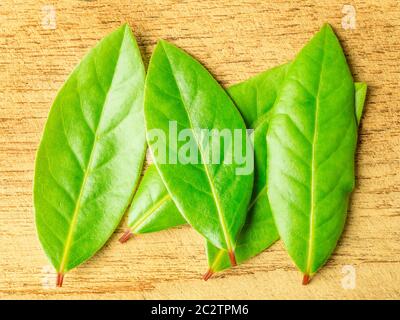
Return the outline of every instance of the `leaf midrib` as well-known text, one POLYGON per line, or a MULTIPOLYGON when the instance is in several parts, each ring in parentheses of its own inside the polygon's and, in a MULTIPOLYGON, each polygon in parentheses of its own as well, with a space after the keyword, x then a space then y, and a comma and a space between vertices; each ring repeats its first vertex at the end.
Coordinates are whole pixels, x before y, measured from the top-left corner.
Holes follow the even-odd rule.
POLYGON ((207 178, 209 183, 217 210, 219 219, 226 243, 228 251, 232 251, 233 253, 233 248, 231 240, 227 231, 227 228, 225 218, 223 215, 221 207, 216 192, 215 187, 213 183, 209 172, 207 163, 204 158, 203 151, 198 143, 198 139, 193 128, 193 125, 190 114, 185 104, 179 85, 172 68, 172 64, 169 57, 167 50, 165 47, 163 42, 161 42, 164 51, 168 61, 170 69, 180 96, 181 98, 182 104, 184 108, 188 118, 190 126, 190 130, 191 130, 196 141, 203 164, 207 178))
POLYGON ((316 101, 315 113, 314 118, 314 129, 312 147, 311 172, 311 186, 310 207, 309 228, 309 232, 307 256, 305 274, 307 275, 311 275, 311 269, 313 261, 314 241, 314 233, 315 211, 315 169, 316 171, 315 164, 315 148, 318 137, 318 125, 319 109, 320 105, 319 100, 320 90, 321 86, 323 69, 325 57, 326 37, 326 29, 324 35, 322 55, 321 61, 320 72, 317 90, 316 101))
POLYGON ((216 255, 215 259, 210 268, 212 272, 215 272, 215 270, 218 265, 222 259, 223 255, 225 251, 226 250, 220 249, 219 249, 218 253, 216 255))
POLYGON ((135 233, 135 230, 146 222, 147 219, 168 200, 172 199, 168 193, 166 195, 161 198, 161 199, 154 203, 154 205, 147 210, 145 212, 142 217, 143 218, 138 219, 138 221, 131 226, 130 229, 133 232, 131 233, 135 233))
POLYGON ((126 34, 126 26, 123 35, 118 50, 117 60, 115 64, 113 72, 113 76, 110 83, 109 89, 104 100, 101 111, 98 124, 96 129, 94 133, 94 139, 88 163, 80 189, 78 197, 74 210, 67 236, 62 257, 59 268, 58 273, 64 273, 66 265, 69 261, 70 250, 72 245, 73 238, 78 218, 78 214, 80 210, 82 197, 83 195, 88 178, 90 175, 93 159, 99 139, 98 136, 98 131, 101 126, 101 123, 105 107, 108 101, 109 95, 112 88, 115 75, 115 72, 119 62, 121 52, 121 48, 124 42, 126 34))

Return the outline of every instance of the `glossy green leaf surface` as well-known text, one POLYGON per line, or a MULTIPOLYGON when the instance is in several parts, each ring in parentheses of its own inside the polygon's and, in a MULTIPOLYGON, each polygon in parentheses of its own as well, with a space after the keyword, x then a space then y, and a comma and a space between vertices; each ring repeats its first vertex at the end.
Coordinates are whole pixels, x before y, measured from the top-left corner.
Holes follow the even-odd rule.
POLYGON ((159 231, 187 223, 186 221, 182 216, 172 200, 159 174, 155 165, 150 165, 146 171, 133 200, 128 215, 128 223, 129 233, 138 234, 159 231))
MULTIPOLYGON (((245 175, 237 175, 237 169, 241 166, 234 161, 230 163, 207 163, 206 159, 211 158, 202 147, 202 141, 197 135, 195 129, 208 129, 227 130, 231 132, 236 129, 241 131, 243 138, 246 134, 246 126, 240 114, 225 91, 201 64, 183 51, 164 41, 160 41, 157 45, 150 62, 146 83, 145 98, 145 116, 147 130, 160 129, 167 135, 166 142, 168 148, 177 154, 184 142, 179 141, 174 145, 168 134, 170 121, 176 121, 178 132, 184 129, 190 129, 198 146, 200 159, 199 164, 163 163, 158 152, 154 152, 155 141, 150 139, 149 144, 153 152, 155 163, 164 182, 176 205, 185 218, 192 226, 196 230, 217 247, 222 248, 233 254, 237 237, 245 221, 247 207, 251 197, 253 182, 253 173, 245 175)), ((242 139, 243 151, 246 147, 246 139, 242 139)))
POLYGON ((340 44, 330 26, 326 24, 302 50, 291 64, 281 89, 267 136, 267 178, 268 195, 276 226, 289 254, 297 266, 305 274, 304 283, 325 263, 333 251, 342 232, 346 216, 349 196, 354 186, 354 159, 357 137, 357 129, 354 105, 355 93, 352 77, 340 44))
POLYGON ((34 202, 38 235, 45 251, 60 276, 88 259, 101 248, 114 231, 131 200, 133 192, 140 176, 144 159, 146 146, 143 110, 145 71, 137 44, 128 26, 123 26, 103 39, 97 46, 90 51, 72 73, 58 94, 51 109, 37 154, 34 183, 34 202))

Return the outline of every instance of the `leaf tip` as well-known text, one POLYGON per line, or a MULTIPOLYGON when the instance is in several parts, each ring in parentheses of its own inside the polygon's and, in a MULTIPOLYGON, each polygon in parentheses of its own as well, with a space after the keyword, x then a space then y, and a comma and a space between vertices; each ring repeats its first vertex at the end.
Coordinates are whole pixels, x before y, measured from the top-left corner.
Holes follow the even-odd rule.
POLYGON ((129 24, 126 22, 122 24, 120 28, 123 29, 129 29, 129 24))
POLYGON ((322 33, 324 33, 329 36, 333 36, 336 37, 336 35, 332 27, 329 23, 324 23, 322 28, 321 29, 322 33))
POLYGON ((229 251, 229 256, 230 262, 233 267, 236 266, 237 266, 237 264, 235 254, 233 251, 229 251))
POLYGON ((129 228, 128 231, 127 229, 121 237, 120 236, 119 242, 122 244, 128 241, 133 235, 133 234, 129 228))
POLYGON ((58 287, 62 287, 64 276, 64 274, 60 272, 58 274, 57 272, 57 277, 56 286, 58 287))
POLYGON ((325 22, 322 27, 323 28, 332 29, 331 25, 327 22, 325 22))
POLYGON ((167 41, 163 39, 159 39, 157 43, 157 46, 162 47, 164 50, 165 48, 166 47, 170 46, 170 43, 167 41))
POLYGON ((311 279, 309 275, 308 274, 304 274, 303 281, 302 280, 302 285, 306 285, 309 284, 309 283, 311 279))
POLYGON ((209 270, 203 275, 202 279, 205 281, 206 281, 211 278, 214 273, 211 269, 207 269, 209 270))

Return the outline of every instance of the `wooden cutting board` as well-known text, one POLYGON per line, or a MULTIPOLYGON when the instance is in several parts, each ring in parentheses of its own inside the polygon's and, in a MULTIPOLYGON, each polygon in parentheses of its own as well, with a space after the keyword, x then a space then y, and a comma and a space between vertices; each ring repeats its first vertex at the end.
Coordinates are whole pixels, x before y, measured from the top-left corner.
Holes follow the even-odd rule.
POLYGON ((251 299, 304 298, 308 299, 339 298, 400 298, 400 67, 400 2, 396 0, 319 1, 165 1, 133 1, 129 0, 109 1, 20 1, 2 0, 0 4, 0 276, 0 298, 53 298, 57 299, 72 298, 193 298, 234 298, 251 299), (331 23, 341 40, 356 80, 368 82, 369 93, 361 126, 357 156, 357 185, 351 201, 346 229, 336 251, 327 264, 306 288, 301 285, 301 275, 296 270, 280 242, 247 263, 219 275, 204 283, 200 277, 206 270, 203 241, 191 228, 185 227, 136 237, 123 246, 116 241, 123 231, 125 220, 104 248, 91 260, 66 275, 64 288, 54 288, 55 275, 36 237, 32 199, 32 184, 35 154, 50 107, 57 91, 80 59, 98 40, 125 22, 129 22, 137 39, 147 64, 157 39, 162 38, 171 41, 199 59, 224 86, 241 81, 266 69, 291 60, 312 35, 326 22, 331 23))

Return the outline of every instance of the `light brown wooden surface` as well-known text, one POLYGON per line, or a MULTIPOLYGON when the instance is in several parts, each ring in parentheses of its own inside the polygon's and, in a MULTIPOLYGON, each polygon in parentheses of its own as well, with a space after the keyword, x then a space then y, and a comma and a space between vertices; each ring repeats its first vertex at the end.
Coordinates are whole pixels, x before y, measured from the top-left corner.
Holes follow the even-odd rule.
POLYGON ((97 298, 195 298, 251 298, 255 299, 300 298, 314 299, 323 298, 400 298, 400 89, 400 2, 396 0, 320 1, 161 1, 64 1, 0 0, 0 290, 0 298, 97 298), (279 242, 270 249, 247 263, 205 282, 200 279, 206 268, 202 239, 189 226, 138 237, 121 246, 117 240, 123 229, 124 221, 107 244, 94 258, 66 275, 64 288, 54 289, 54 274, 36 236, 32 203, 32 183, 35 154, 52 100, 72 69, 95 43, 124 22, 128 22, 138 40, 146 65, 157 39, 162 38, 173 42, 199 59, 223 85, 233 84, 268 68, 289 61, 325 21, 331 23, 341 40, 356 80, 368 82, 369 93, 360 131, 360 140, 357 156, 357 184, 352 200, 345 232, 334 255, 308 286, 301 286, 301 278, 279 242), (352 4, 356 10, 356 30, 345 30, 341 24, 344 4, 352 4), (56 13, 56 30, 47 30, 43 24, 43 5, 55 5, 56 13), (354 290, 342 285, 346 264, 355 268, 356 284, 354 290))

